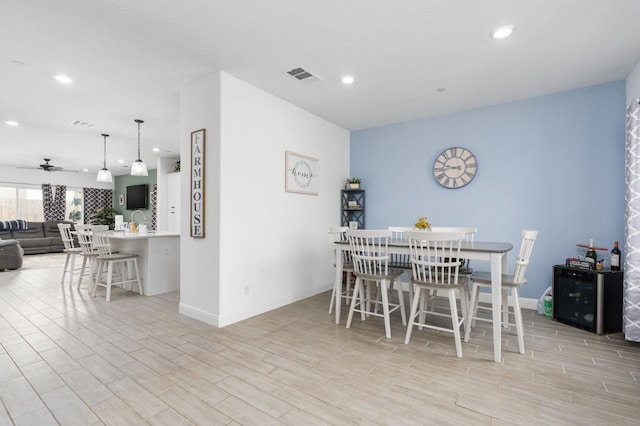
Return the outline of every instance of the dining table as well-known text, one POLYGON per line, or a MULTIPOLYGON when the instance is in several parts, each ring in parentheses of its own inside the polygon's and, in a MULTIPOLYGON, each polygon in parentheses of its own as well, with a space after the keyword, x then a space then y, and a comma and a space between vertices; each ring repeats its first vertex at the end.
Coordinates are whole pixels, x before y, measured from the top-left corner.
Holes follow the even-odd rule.
MULTIPOLYGON (((502 301, 501 280, 502 274, 507 271, 508 263, 507 253, 513 249, 513 244, 506 242, 470 241, 461 241, 460 258, 490 262, 491 284, 491 296, 493 331, 494 361, 501 362, 502 325, 501 314, 502 301)), ((338 241, 334 243, 336 250, 334 287, 335 291, 335 323, 340 324, 343 269, 343 251, 350 251, 349 241, 338 241)), ((388 243, 388 254, 410 255, 408 239, 390 239, 388 243)), ((471 321, 467 321, 467 326, 470 326, 471 321)))

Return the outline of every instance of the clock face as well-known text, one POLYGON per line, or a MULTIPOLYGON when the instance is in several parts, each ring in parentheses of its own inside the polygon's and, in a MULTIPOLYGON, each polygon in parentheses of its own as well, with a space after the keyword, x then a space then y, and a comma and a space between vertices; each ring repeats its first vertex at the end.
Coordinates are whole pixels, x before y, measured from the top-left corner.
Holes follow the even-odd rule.
POLYGON ((477 170, 477 162, 476 158, 469 150, 459 147, 451 147, 439 154, 434 163, 433 170, 434 176, 437 182, 444 187, 452 189, 463 187, 472 181, 476 174, 477 170))

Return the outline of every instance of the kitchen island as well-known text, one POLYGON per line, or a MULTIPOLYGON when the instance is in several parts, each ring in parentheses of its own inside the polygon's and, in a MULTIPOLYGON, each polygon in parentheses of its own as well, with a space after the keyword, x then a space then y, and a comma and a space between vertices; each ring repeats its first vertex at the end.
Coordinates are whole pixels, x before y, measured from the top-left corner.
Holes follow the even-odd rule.
POLYGON ((119 231, 108 232, 109 239, 113 251, 132 253, 138 254, 138 264, 143 294, 149 296, 175 291, 180 289, 180 233, 166 231, 136 233, 119 231))

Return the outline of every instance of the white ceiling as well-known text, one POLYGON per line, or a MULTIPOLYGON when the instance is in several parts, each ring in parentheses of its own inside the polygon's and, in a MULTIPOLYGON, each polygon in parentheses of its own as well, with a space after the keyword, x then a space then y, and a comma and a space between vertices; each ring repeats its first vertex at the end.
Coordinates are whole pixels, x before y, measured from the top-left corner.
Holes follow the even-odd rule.
POLYGON ((137 128, 134 119, 142 118, 142 159, 154 168, 156 155, 177 158, 179 150, 179 89, 218 68, 347 129, 356 130, 458 111, 624 79, 640 60, 640 1, 636 0, 401 0, 267 0, 26 0, 2 2, 0 17, 0 165, 39 165, 46 156, 57 166, 94 173, 102 167, 102 133, 108 133, 108 166, 114 174, 125 174, 136 155, 137 128), (307 83, 295 81, 283 72, 301 65, 318 74, 323 80, 307 83), (512 38, 496 42, 487 36, 491 29, 506 22, 517 26, 512 38), (71 86, 62 86, 50 77, 63 72, 75 79, 71 86), (339 82, 343 74, 353 74, 357 81, 350 87, 339 82), (92 128, 77 128, 70 124, 74 119, 94 124, 92 128), (4 120, 18 120, 20 127, 8 127, 4 120), (126 161, 126 168, 115 162, 118 158, 126 161), (160 147, 160 154, 151 153, 151 147, 160 147))

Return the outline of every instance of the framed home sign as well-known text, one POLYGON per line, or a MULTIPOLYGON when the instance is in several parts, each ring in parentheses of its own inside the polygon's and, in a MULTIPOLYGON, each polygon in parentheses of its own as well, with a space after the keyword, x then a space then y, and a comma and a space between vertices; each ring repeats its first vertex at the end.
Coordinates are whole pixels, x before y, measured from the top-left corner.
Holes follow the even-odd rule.
POLYGON ((205 217, 204 213, 205 201, 205 129, 201 129, 191 133, 191 174, 190 185, 191 189, 190 204, 190 236, 196 238, 205 238, 205 217))
POLYGON ((290 151, 285 151, 285 191, 314 195, 318 195, 319 179, 319 173, 318 160, 314 158, 295 153, 290 151))

